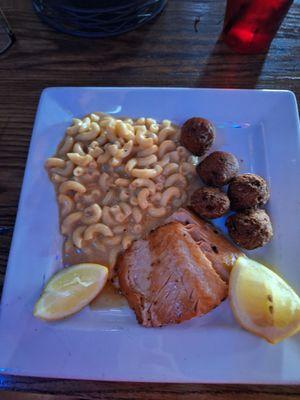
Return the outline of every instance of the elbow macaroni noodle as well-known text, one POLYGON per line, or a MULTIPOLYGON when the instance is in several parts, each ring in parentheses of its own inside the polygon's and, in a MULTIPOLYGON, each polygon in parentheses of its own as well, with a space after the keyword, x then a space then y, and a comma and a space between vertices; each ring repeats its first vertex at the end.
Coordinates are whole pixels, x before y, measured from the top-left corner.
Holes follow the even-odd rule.
POLYGON ((151 118, 128 119, 119 119, 99 113, 92 113, 82 119, 74 118, 72 126, 67 128, 65 136, 58 148, 57 153, 46 161, 45 166, 56 189, 61 221, 61 232, 65 236, 64 253, 65 263, 84 262, 96 262, 108 265, 111 269, 111 278, 119 252, 127 249, 134 240, 142 237, 158 225, 169 215, 187 201, 188 185, 195 174, 195 165, 189 152, 179 144, 179 128, 166 119, 160 123, 151 118))

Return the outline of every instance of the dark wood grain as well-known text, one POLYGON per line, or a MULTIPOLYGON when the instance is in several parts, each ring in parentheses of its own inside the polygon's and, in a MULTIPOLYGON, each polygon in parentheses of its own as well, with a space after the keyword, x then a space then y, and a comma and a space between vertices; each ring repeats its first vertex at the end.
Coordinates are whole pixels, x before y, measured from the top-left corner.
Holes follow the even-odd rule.
MULTIPOLYGON (((237 397, 240 400, 253 400, 251 399, 264 400, 276 399, 285 400, 294 400, 299 399, 299 387, 295 386, 282 387, 278 386, 251 385, 209 385, 191 384, 187 385, 183 384, 156 384, 134 383, 103 382, 59 380, 47 379, 13 378, 7 377, 3 383, 3 389, 7 389, 12 387, 16 391, 27 390, 32 393, 49 394, 55 396, 52 400, 58 400, 64 395, 69 395, 73 399, 92 400, 96 399, 107 400, 175 400, 183 399, 190 400, 231 400, 237 397)), ((11 400, 15 400, 14 396, 11 400)))
MULTIPOLYGON (((295 1, 277 35, 267 55, 236 55, 217 39, 221 31, 225 4, 224 0, 170 0, 166 9, 156 20, 135 31, 116 38, 90 40, 68 36, 55 32, 41 23, 34 13, 29 0, 2 0, 1 5, 18 39, 10 50, 0 57, 0 247, 0 286, 3 282, 13 227, 35 112, 41 91, 49 86, 166 86, 237 88, 268 88, 293 90, 299 99, 300 89, 300 50, 299 46, 300 22, 300 0, 295 1), (195 19, 200 20, 197 33, 194 28, 195 19)), ((3 390, 26 391, 49 395, 45 397, 34 395, 33 399, 53 399, 49 394, 56 394, 55 399, 61 399, 68 395, 75 399, 154 399, 165 400, 186 398, 190 400, 199 399, 231 399, 237 396, 241 399, 299 399, 300 387, 216 385, 172 385, 70 381, 1 376, 0 385, 3 390)), ((0 399, 17 399, 22 398, 2 392, 0 399)), ((27 394, 26 399, 32 398, 27 394)))

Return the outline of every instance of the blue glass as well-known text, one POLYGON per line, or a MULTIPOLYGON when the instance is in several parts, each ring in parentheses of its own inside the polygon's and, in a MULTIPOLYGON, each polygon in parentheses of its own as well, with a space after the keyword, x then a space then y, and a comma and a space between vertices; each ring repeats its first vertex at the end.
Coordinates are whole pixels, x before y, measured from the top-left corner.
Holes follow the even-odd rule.
POLYGON ((168 0, 33 0, 33 8, 43 21, 57 30, 74 35, 90 37, 101 37, 117 35, 132 30, 141 25, 147 22, 161 12, 167 1, 168 0))

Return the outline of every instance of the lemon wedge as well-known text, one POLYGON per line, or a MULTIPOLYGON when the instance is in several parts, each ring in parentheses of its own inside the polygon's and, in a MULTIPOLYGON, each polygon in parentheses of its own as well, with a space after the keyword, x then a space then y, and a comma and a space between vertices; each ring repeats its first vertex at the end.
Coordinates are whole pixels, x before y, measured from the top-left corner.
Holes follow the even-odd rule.
POLYGON ((236 261, 230 275, 229 288, 229 295, 231 307, 236 318, 242 327, 274 344, 300 331, 300 298, 286 282, 271 270, 259 263, 245 257, 239 257, 236 261))
POLYGON ((62 319, 79 311, 88 304, 98 295, 105 285, 108 277, 108 269, 104 266, 98 264, 88 263, 81 263, 64 269, 55 274, 48 282, 45 287, 40 298, 35 305, 33 314, 36 317, 49 321, 62 319))

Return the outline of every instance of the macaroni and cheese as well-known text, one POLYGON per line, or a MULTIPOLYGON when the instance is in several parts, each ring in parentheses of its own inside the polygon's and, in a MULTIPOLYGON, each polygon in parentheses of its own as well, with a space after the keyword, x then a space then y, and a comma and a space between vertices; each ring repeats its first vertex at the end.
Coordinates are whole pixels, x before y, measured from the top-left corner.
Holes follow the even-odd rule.
POLYGON ((189 183, 195 174, 195 166, 190 153, 183 147, 179 145, 179 128, 166 119, 160 123, 150 118, 133 119, 129 118, 117 118, 99 113, 93 113, 82 119, 74 118, 72 126, 67 128, 65 136, 58 148, 57 153, 45 162, 51 180, 55 185, 60 212, 60 229, 65 238, 64 247, 64 260, 67 265, 85 261, 101 263, 110 266, 112 276, 118 254, 129 247, 133 240, 142 237, 187 201, 189 183))

